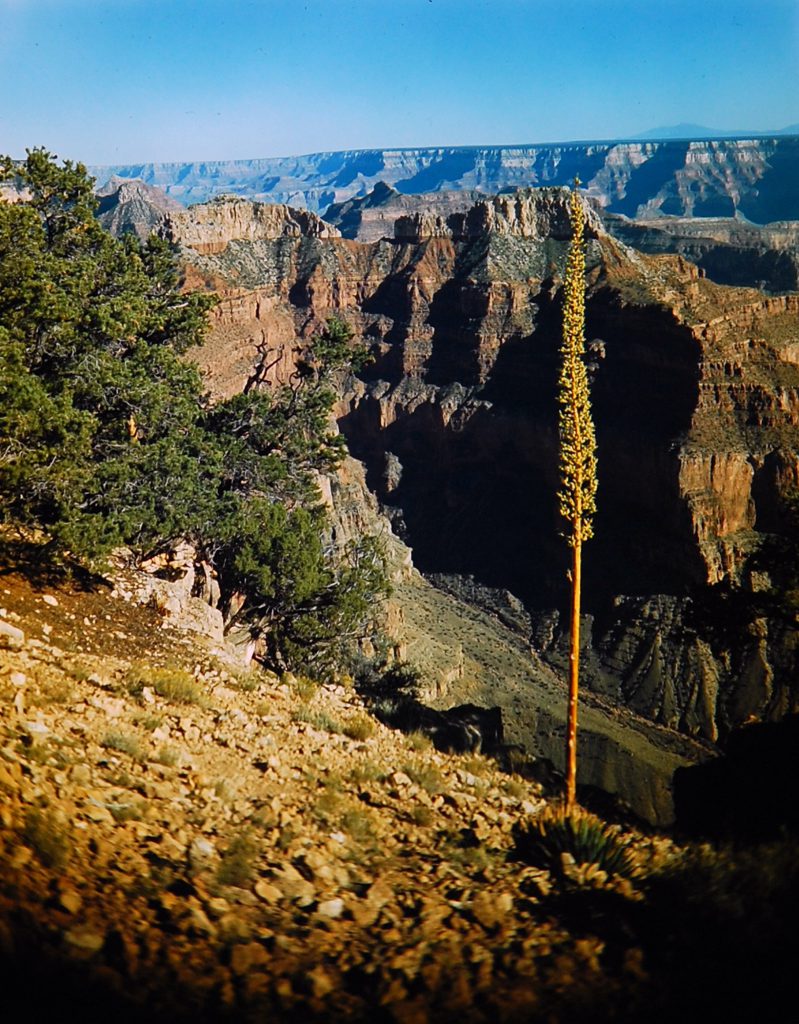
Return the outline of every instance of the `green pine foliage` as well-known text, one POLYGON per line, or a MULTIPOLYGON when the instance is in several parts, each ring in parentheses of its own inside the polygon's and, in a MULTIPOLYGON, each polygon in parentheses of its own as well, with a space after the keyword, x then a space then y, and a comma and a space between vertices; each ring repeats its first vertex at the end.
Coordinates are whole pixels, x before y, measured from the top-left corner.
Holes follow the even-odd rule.
POLYGON ((378 544, 368 538, 339 552, 334 548, 316 477, 336 467, 344 451, 343 440, 331 425, 334 373, 354 366, 350 328, 336 320, 307 347, 296 374, 285 387, 256 388, 211 407, 197 369, 180 357, 202 339, 212 296, 181 292, 175 255, 163 240, 114 239, 97 224, 92 182, 82 164, 58 163, 46 150, 32 150, 23 163, 0 157, 0 180, 16 184, 23 202, 0 202, 0 495, 3 521, 44 531, 54 554, 93 561, 124 544, 139 558, 184 537, 219 574, 224 606, 266 639, 274 663, 297 666, 329 661, 340 644, 364 631, 376 599, 386 591, 385 567, 378 544))

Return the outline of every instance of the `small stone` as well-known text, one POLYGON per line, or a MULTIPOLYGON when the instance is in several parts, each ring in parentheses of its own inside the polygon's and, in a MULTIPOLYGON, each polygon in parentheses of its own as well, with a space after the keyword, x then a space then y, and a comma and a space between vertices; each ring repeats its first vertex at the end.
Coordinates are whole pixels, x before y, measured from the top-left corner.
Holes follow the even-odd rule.
POLYGON ((188 855, 191 866, 195 868, 200 868, 208 865, 216 857, 217 852, 213 844, 207 839, 203 837, 198 837, 194 839, 189 848, 188 855))
POLYGON ((247 974, 253 967, 266 964, 269 960, 268 954, 264 947, 258 942, 251 942, 244 944, 240 944, 233 947, 231 954, 230 967, 234 974, 241 975, 247 974))
POLYGON ((70 768, 70 778, 75 785, 84 786, 90 785, 91 777, 91 772, 89 766, 85 764, 76 764, 70 768))
POLYGON ((229 913, 220 918, 218 925, 220 932, 228 942, 247 941, 251 938, 251 930, 249 924, 233 913, 229 913))
POLYGON ((282 898, 283 894, 280 889, 264 880, 259 880, 254 887, 255 894, 262 900, 267 903, 276 903, 282 898))
POLYGON ((191 907, 188 913, 187 922, 190 931, 212 937, 216 935, 216 929, 202 909, 198 907, 191 907))
POLYGON ((29 847, 21 846, 15 852, 11 860, 11 866, 14 868, 21 868, 27 865, 32 858, 33 852, 29 847))
POLYGON ((44 723, 37 721, 32 721, 23 723, 23 728, 34 741, 38 741, 42 740, 48 736, 50 731, 48 727, 44 723))
POLYGON ((20 629, 3 620, 0 620, 0 646, 4 646, 10 648, 19 648, 25 645, 25 633, 20 629))
POLYGON ((311 983, 313 994, 316 998, 322 998, 331 992, 335 986, 334 980, 321 965, 317 965, 307 976, 311 983))
POLYGON ((505 892, 500 894, 496 899, 496 904, 498 913, 504 916, 511 913, 513 906, 513 896, 509 893, 505 892))
POLYGON ((73 929, 65 933, 64 938, 70 945, 78 949, 91 953, 98 952, 103 946, 105 940, 103 935, 92 931, 79 929, 73 929))
POLYGON ((91 803, 83 808, 81 813, 90 820, 96 823, 113 823, 114 819, 110 810, 105 806, 93 803, 91 803))
POLYGON ((59 894, 58 903, 61 908, 71 914, 76 914, 80 909, 82 905, 82 900, 80 896, 75 890, 68 889, 59 894))
POLYGON ((335 898, 321 902, 318 906, 317 913, 321 916, 330 919, 338 919, 342 914, 344 910, 344 901, 340 898, 335 898))
POLYGON ((52 595, 48 594, 44 594, 41 598, 43 602, 52 607, 57 607, 59 603, 57 599, 52 595))
POLYGON ((25 687, 27 680, 25 673, 19 671, 15 671, 10 674, 9 679, 11 685, 17 688, 25 687))
POLYGON ((275 877, 275 884, 288 899, 312 899, 315 891, 314 886, 301 875, 291 864, 286 864, 275 877))
POLYGON ((208 911, 213 918, 218 919, 223 917, 231 911, 230 902, 222 897, 213 897, 208 900, 206 905, 208 911))
POLYGON ((7 792, 14 792, 19 788, 21 780, 21 769, 19 765, 12 763, 5 763, 0 760, 0 790, 4 790, 7 792))
POLYGON ((395 771, 391 777, 391 781, 397 786, 407 787, 412 785, 412 781, 408 775, 400 771, 395 771))
POLYGON ((487 892, 480 892, 473 900, 471 909, 477 921, 487 929, 494 929, 510 911, 513 905, 512 897, 507 892, 498 895, 487 892))

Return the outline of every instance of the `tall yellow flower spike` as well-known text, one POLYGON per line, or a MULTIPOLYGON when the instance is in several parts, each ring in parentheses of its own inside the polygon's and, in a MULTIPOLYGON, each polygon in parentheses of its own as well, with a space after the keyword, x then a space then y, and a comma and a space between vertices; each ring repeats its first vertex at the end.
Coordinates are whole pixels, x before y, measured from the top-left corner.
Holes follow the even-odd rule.
POLYGON ((593 516, 596 510, 597 470, 595 429, 591 413, 588 377, 584 361, 585 284, 584 213, 578 190, 581 181, 576 178, 570 197, 570 216, 572 235, 565 272, 561 365, 558 389, 561 485, 558 495, 560 512, 567 523, 566 538, 572 552, 569 675, 569 691, 566 750, 566 810, 573 810, 576 796, 577 713, 579 685, 579 662, 582 544, 593 536, 593 516))

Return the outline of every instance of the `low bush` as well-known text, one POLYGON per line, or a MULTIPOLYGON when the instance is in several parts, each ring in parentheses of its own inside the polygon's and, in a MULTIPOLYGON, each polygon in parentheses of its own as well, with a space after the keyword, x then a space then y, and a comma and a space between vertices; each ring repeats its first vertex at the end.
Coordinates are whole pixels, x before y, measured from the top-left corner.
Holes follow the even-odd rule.
POLYGON ((233 838, 228 847, 223 853, 217 874, 217 881, 222 885, 243 886, 253 878, 258 851, 257 845, 253 837, 249 833, 243 832, 233 838))
POLYGON ((202 688, 193 675, 187 671, 176 667, 154 668, 135 664, 127 673, 126 680, 130 692, 137 695, 141 693, 144 687, 148 687, 161 697, 171 702, 187 704, 200 704, 204 697, 202 688))
POLYGON ((137 737, 122 733, 114 732, 109 732, 102 738, 101 745, 106 749, 125 754, 129 756, 135 760, 140 761, 144 759, 144 751, 137 737))
POLYGON ((516 852, 520 859, 536 867, 545 868, 555 874, 564 874, 564 857, 567 864, 570 857, 576 865, 594 865, 608 875, 621 875, 630 879, 639 872, 633 853, 615 830, 595 816, 579 808, 569 813, 556 804, 547 808, 535 817, 518 826, 515 831, 516 852))
POLYGON ((33 850, 40 861, 48 868, 61 869, 68 863, 72 852, 72 845, 65 822, 56 814, 48 809, 32 808, 26 813, 23 834, 24 839, 33 850))

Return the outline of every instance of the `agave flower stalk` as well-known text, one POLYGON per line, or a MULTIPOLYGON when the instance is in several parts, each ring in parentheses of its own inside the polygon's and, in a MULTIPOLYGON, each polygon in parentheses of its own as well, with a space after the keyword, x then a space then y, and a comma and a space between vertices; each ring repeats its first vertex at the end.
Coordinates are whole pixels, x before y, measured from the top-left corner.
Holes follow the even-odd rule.
POLYGON ((585 275, 584 212, 578 189, 580 179, 576 179, 570 197, 570 217, 572 233, 565 272, 561 361, 558 392, 561 484, 558 494, 560 512, 567 524, 566 537, 572 556, 570 577, 571 589, 568 710, 566 744, 566 810, 574 808, 576 794, 577 734, 577 710, 578 706, 582 544, 593 536, 593 516, 596 510, 597 471, 595 430, 591 412, 588 376, 584 360, 585 346, 585 275))

